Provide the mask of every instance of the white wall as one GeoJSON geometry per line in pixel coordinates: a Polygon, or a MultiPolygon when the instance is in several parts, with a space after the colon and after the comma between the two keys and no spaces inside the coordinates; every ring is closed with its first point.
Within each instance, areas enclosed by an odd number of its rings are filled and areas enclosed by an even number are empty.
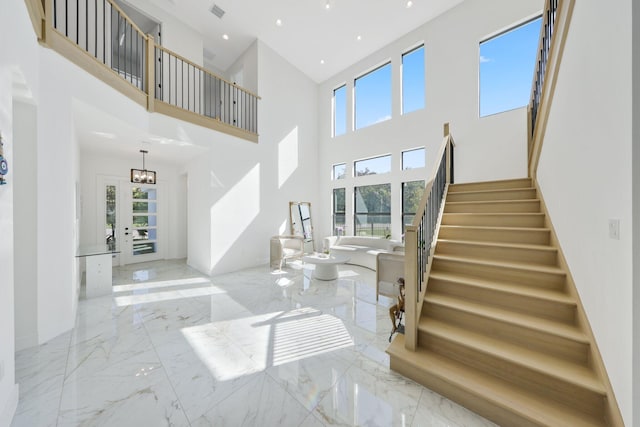
{"type": "Polygon", "coordinates": [[[128,3],[139,9],[149,16],[161,23],[162,39],[162,46],[199,65],[203,65],[203,45],[202,36],[184,23],[147,0],[127,0],[128,3]]]}
{"type": "Polygon", "coordinates": [[[632,234],[633,244],[632,250],[633,256],[633,298],[632,302],[633,312],[633,345],[632,349],[633,355],[633,370],[631,378],[632,386],[633,417],[631,418],[630,425],[640,425],[640,255],[640,132],[640,24],[640,6],[637,2],[632,8],[632,18],[635,23],[632,27],[633,39],[632,44],[633,74],[632,98],[633,96],[632,115],[632,196],[633,204],[632,208],[633,214],[632,234]]]}
{"type": "Polygon", "coordinates": [[[633,306],[632,267],[632,133],[631,0],[618,1],[615,8],[604,8],[595,3],[576,1],[546,132],[537,175],[548,209],[602,355],[626,424],[633,425],[632,404],[640,400],[640,396],[633,394],[633,314],[640,309],[633,306]],[[608,219],[618,219],[620,223],[620,240],[611,239],[608,235],[608,219]],[[592,37],[596,28],[598,36],[592,37]]]}
{"type": "Polygon", "coordinates": [[[273,235],[289,231],[288,203],[292,200],[310,201],[315,205],[318,189],[315,178],[317,173],[317,85],[265,45],[257,42],[257,88],[262,99],[259,103],[259,143],[255,144],[219,134],[211,135],[208,144],[210,151],[207,159],[201,158],[192,161],[188,168],[189,264],[201,270],[217,274],[268,262],[269,238],[273,235]]]}
{"type": "Polygon", "coordinates": [[[33,346],[38,344],[37,305],[37,270],[32,267],[37,264],[37,229],[34,225],[37,221],[37,176],[33,167],[36,161],[37,129],[37,108],[32,103],[14,100],[13,105],[13,124],[15,144],[14,153],[14,161],[12,167],[15,195],[15,207],[18,214],[14,218],[14,235],[18,236],[14,244],[15,288],[15,305],[21,309],[15,311],[15,333],[16,351],[33,346]]]}
{"type": "Polygon", "coordinates": [[[227,71],[226,75],[231,76],[239,72],[242,72],[243,79],[242,83],[238,83],[244,88],[259,95],[258,90],[258,42],[256,41],[249,47],[227,71]]]}
{"type": "MultiPolygon", "coordinates": [[[[0,186],[0,249],[0,270],[2,277],[0,281],[0,419],[0,425],[9,425],[15,411],[18,399],[18,388],[15,383],[14,332],[14,261],[13,248],[14,238],[13,225],[14,221],[13,196],[14,189],[12,168],[13,163],[12,98],[12,82],[10,69],[6,65],[0,64],[0,129],[4,143],[4,156],[9,164],[8,184],[0,186]]],[[[0,33],[0,40],[8,35],[0,33]]]]}
{"type": "Polygon", "coordinates": [[[391,182],[394,193],[392,209],[392,238],[400,238],[401,230],[400,183],[411,179],[425,179],[432,169],[435,153],[442,141],[443,123],[450,122],[452,134],[456,142],[455,165],[455,182],[516,178],[526,176],[526,109],[523,108],[479,119],[478,106],[479,41],[541,12],[541,2],[537,0],[518,1],[498,0],[485,1],[468,0],[329,79],[319,87],[319,96],[320,176],[322,210],[316,223],[321,225],[322,235],[331,233],[331,188],[347,187],[347,233],[351,235],[353,224],[351,201],[352,188],[355,183],[391,182]],[[351,128],[351,103],[354,78],[388,60],[392,60],[393,95],[392,118],[384,122],[331,138],[333,89],[347,83],[347,129],[351,128]],[[400,75],[401,54],[420,43],[425,42],[426,109],[400,116],[400,75]],[[332,164],[345,163],[351,167],[353,160],[392,153],[393,171],[383,177],[367,177],[334,182],[330,181],[332,164]],[[427,167],[417,176],[415,172],[405,173],[400,170],[400,151],[425,145],[427,154],[427,167]]]}

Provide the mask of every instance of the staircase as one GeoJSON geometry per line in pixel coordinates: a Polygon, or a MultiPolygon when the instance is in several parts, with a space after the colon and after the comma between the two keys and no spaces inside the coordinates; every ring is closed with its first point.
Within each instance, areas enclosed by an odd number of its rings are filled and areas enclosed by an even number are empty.
{"type": "Polygon", "coordinates": [[[559,266],[558,249],[551,244],[552,236],[535,189],[529,179],[481,183],[455,184],[449,187],[418,328],[418,349],[414,352],[405,349],[404,336],[399,335],[388,349],[392,369],[486,417],[503,426],[608,426],[612,417],[607,387],[596,371],[590,333],[580,326],[579,307],[564,269],[559,266]]]}

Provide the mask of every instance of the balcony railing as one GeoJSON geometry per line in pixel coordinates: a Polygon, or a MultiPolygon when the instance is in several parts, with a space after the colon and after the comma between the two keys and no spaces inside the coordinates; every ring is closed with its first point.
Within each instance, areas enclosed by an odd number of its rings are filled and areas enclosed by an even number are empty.
{"type": "Polygon", "coordinates": [[[258,141],[258,96],[232,83],[174,52],[155,44],[153,37],[144,33],[113,0],[25,0],[39,39],[45,44],[147,108],[151,112],[159,112],[246,139],[254,142],[258,141]]]}
{"type": "Polygon", "coordinates": [[[257,134],[257,102],[259,97],[240,87],[208,71],[202,67],[160,46],[155,46],[155,80],[156,84],[155,95],[156,99],[182,109],[217,120],[221,122],[257,134]]]}

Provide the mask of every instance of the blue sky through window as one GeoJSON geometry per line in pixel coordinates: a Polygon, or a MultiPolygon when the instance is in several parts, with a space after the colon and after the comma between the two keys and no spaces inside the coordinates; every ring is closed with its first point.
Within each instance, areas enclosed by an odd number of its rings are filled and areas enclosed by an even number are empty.
{"type": "Polygon", "coordinates": [[[387,173],[391,171],[391,156],[389,155],[382,156],[356,161],[354,169],[355,172],[355,176],[360,176],[372,174],[380,174],[387,173]]]}
{"type": "Polygon", "coordinates": [[[480,43],[480,113],[481,117],[525,106],[529,101],[540,31],[541,18],[538,18],[496,37],[480,43]]]}
{"type": "Polygon", "coordinates": [[[402,114],[404,114],[424,108],[425,104],[425,72],[424,45],[407,53],[402,56],[402,114]]]}
{"type": "Polygon", "coordinates": [[[425,148],[417,148],[419,149],[408,150],[402,152],[402,169],[404,170],[425,167],[425,148]]]}
{"type": "Polygon", "coordinates": [[[346,86],[344,85],[334,90],[334,136],[343,135],[346,131],[346,86]]]}
{"type": "Polygon", "coordinates": [[[355,80],[355,129],[359,129],[370,125],[390,119],[392,112],[392,102],[391,63],[387,63],[381,67],[371,72],[360,77],[355,80]]]}

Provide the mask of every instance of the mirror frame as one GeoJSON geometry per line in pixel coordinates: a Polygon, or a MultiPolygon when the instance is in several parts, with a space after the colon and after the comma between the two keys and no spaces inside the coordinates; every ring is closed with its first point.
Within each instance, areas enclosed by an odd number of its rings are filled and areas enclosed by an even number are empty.
{"type": "Polygon", "coordinates": [[[311,202],[302,202],[290,201],[289,204],[290,230],[292,235],[302,235],[305,242],[305,252],[307,252],[306,247],[307,243],[311,243],[311,252],[315,252],[315,245],[313,231],[314,233],[311,209],[311,202]],[[302,218],[301,206],[308,206],[309,218],[302,218]],[[308,229],[305,228],[306,219],[308,219],[308,229]],[[300,222],[300,226],[296,227],[298,219],[300,222]],[[294,208],[296,211],[296,216],[294,220],[294,208]]]}

